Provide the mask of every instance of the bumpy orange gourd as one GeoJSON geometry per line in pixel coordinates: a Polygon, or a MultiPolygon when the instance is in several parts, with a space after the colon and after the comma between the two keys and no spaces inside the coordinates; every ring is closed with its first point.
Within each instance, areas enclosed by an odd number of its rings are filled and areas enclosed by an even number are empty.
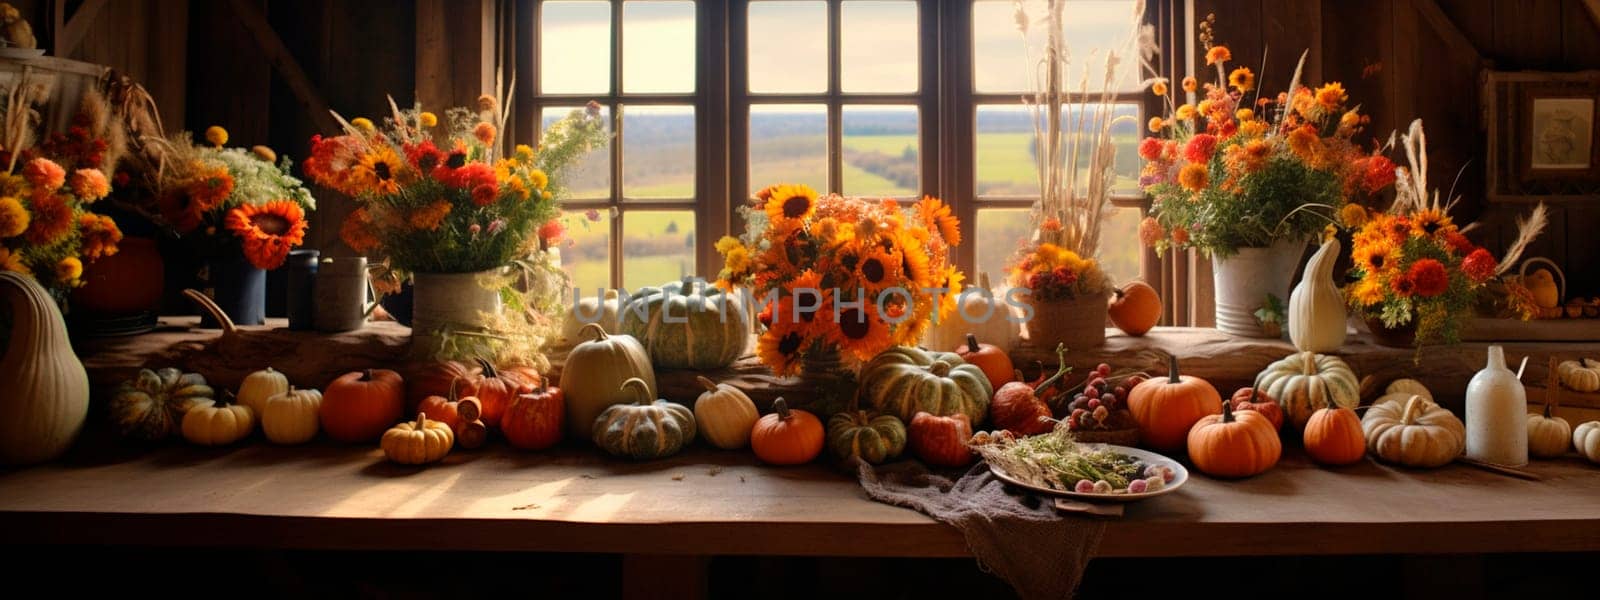
{"type": "Polygon", "coordinates": [[[1352,409],[1335,405],[1317,410],[1308,421],[1303,434],[1303,442],[1308,454],[1317,462],[1326,465],[1347,465],[1360,461],[1365,456],[1366,442],[1360,419],[1352,409]]]}
{"type": "Polygon", "coordinates": [[[1015,380],[1013,363],[1004,350],[992,344],[980,343],[976,335],[968,333],[965,344],[954,350],[963,360],[980,368],[990,382],[992,389],[997,389],[1006,384],[1015,380]]]}
{"type": "Polygon", "coordinates": [[[1156,291],[1149,285],[1141,281],[1133,281],[1114,291],[1114,296],[1108,308],[1108,314],[1114,325],[1125,333],[1131,336],[1142,336],[1158,323],[1162,310],[1162,302],[1156,291]]]}
{"type": "Polygon", "coordinates": [[[382,369],[369,369],[364,371],[350,372],[336,379],[326,387],[319,411],[322,428],[333,440],[350,443],[375,441],[392,425],[400,420],[404,406],[404,383],[398,372],[382,369]]]}
{"type": "Polygon", "coordinates": [[[936,416],[926,412],[918,412],[913,418],[908,428],[909,445],[917,458],[929,464],[944,467],[961,467],[970,464],[974,457],[967,443],[973,435],[970,419],[963,414],[956,414],[948,416],[936,416]]]}
{"type": "Polygon", "coordinates": [[[1269,420],[1275,431],[1281,429],[1284,417],[1282,409],[1273,398],[1264,391],[1254,387],[1247,387],[1238,389],[1231,397],[1232,408],[1236,411],[1249,410],[1259,412],[1269,420]]]}
{"type": "Polygon", "coordinates": [[[519,395],[510,405],[501,422],[501,428],[508,442],[515,447],[528,450],[537,450],[551,447],[562,439],[565,426],[565,393],[558,387],[546,386],[529,393],[519,395]]]}
{"type": "Polygon", "coordinates": [[[807,411],[788,408],[786,401],[780,397],[773,402],[774,413],[761,417],[752,428],[750,444],[757,457],[768,463],[778,465],[794,465],[810,462],[821,452],[824,441],[824,429],[819,419],[807,411]]]}
{"type": "Polygon", "coordinates": [[[1203,417],[1221,412],[1221,396],[1208,381],[1197,377],[1180,375],[1178,360],[1175,356],[1169,356],[1169,373],[1167,377],[1155,378],[1142,382],[1129,392],[1128,407],[1138,424],[1143,444],[1153,449],[1168,451],[1182,449],[1193,425],[1203,417]]]}
{"type": "Polygon", "coordinates": [[[1233,411],[1230,403],[1221,403],[1222,414],[1209,415],[1196,422],[1186,437],[1189,457],[1199,471],[1213,476],[1235,478],[1252,476],[1270,469],[1280,459],[1282,447],[1276,431],[1264,416],[1254,411],[1233,411]]]}

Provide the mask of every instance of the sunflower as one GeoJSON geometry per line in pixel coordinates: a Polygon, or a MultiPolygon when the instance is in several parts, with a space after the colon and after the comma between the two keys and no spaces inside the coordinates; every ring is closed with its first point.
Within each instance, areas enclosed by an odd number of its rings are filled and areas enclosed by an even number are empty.
{"type": "Polygon", "coordinates": [[[961,238],[958,219],[954,216],[949,206],[938,199],[925,195],[923,199],[917,203],[917,212],[923,219],[927,228],[931,230],[937,230],[946,243],[951,246],[956,246],[960,244],[961,238]]]}
{"type": "Polygon", "coordinates": [[[235,190],[235,179],[224,164],[196,162],[194,174],[185,187],[190,201],[200,213],[209,212],[223,205],[235,190]]]}
{"type": "Polygon", "coordinates": [[[947,265],[943,271],[943,286],[946,290],[939,298],[937,314],[940,322],[953,318],[958,307],[959,300],[964,287],[964,275],[955,265],[947,265]]]}
{"type": "MultiPolygon", "coordinates": [[[[379,145],[361,156],[358,162],[353,168],[352,173],[358,185],[365,187],[368,192],[380,195],[391,195],[397,193],[400,188],[399,178],[405,165],[391,147],[379,145]]],[[[419,159],[424,157],[419,154],[419,159]]]]}
{"type": "Polygon", "coordinates": [[[22,260],[22,256],[19,250],[14,250],[0,245],[0,272],[13,272],[31,276],[31,271],[22,260]]]}
{"type": "Polygon", "coordinates": [[[818,195],[816,191],[805,185],[780,184],[767,189],[770,195],[765,204],[765,211],[772,223],[798,224],[809,219],[816,212],[818,195]]]}
{"type": "Polygon", "coordinates": [[[1350,228],[1356,228],[1360,227],[1366,223],[1368,219],[1368,212],[1362,205],[1351,203],[1342,208],[1340,212],[1340,220],[1345,227],[1350,228]]]}
{"type": "Polygon", "coordinates": [[[1379,239],[1356,245],[1352,253],[1352,259],[1356,267],[1361,269],[1368,277],[1385,274],[1397,268],[1400,257],[1399,249],[1393,243],[1386,239],[1379,239]]]}
{"type": "Polygon", "coordinates": [[[798,375],[802,362],[802,353],[811,345],[812,339],[805,335],[802,327],[792,323],[777,322],[766,330],[758,339],[757,355],[764,364],[780,377],[798,375]]]}
{"type": "Polygon", "coordinates": [[[918,290],[933,287],[935,283],[934,274],[931,268],[931,260],[926,246],[909,238],[911,233],[902,231],[899,245],[902,262],[901,269],[901,276],[905,278],[909,286],[914,290],[918,290]]]}
{"type": "Polygon", "coordinates": [[[261,205],[244,204],[229,211],[225,222],[227,229],[240,238],[244,253],[251,263],[258,268],[269,270],[275,269],[282,264],[290,249],[303,243],[307,225],[302,207],[291,200],[274,200],[261,205]]]}
{"type": "Polygon", "coordinates": [[[0,198],[0,238],[7,238],[19,235],[28,229],[31,219],[27,210],[17,198],[9,197],[0,198]]]}
{"type": "Polygon", "coordinates": [[[1254,85],[1254,74],[1249,68],[1241,66],[1233,70],[1228,76],[1229,85],[1242,93],[1253,89],[1254,85]]]}
{"type": "Polygon", "coordinates": [[[75,222],[72,209],[62,197],[52,194],[36,196],[31,201],[31,223],[25,234],[27,241],[37,246],[46,246],[54,243],[70,232],[75,222]]]}
{"type": "Polygon", "coordinates": [[[1442,235],[1457,231],[1452,219],[1441,210],[1430,209],[1417,212],[1412,215],[1411,230],[1415,236],[1424,237],[1432,237],[1436,235],[1442,235]]]}
{"type": "Polygon", "coordinates": [[[905,306],[898,304],[890,307],[891,317],[898,320],[891,334],[892,343],[898,345],[915,346],[931,326],[930,316],[936,308],[936,299],[917,293],[909,315],[905,315],[905,306]]]}
{"type": "Polygon", "coordinates": [[[857,265],[855,271],[856,276],[861,285],[870,291],[875,292],[898,284],[903,273],[904,260],[900,251],[885,249],[880,244],[863,249],[862,258],[857,265]]]}
{"type": "Polygon", "coordinates": [[[1383,301],[1385,296],[1384,287],[1379,277],[1373,276],[1363,278],[1351,287],[1351,299],[1361,307],[1370,307],[1383,301]]]}
{"type": "Polygon", "coordinates": [[[848,352],[861,361],[867,361],[893,344],[887,324],[878,313],[875,302],[863,301],[861,306],[841,306],[831,302],[823,308],[823,319],[828,325],[826,333],[827,339],[842,352],[848,352]]]}

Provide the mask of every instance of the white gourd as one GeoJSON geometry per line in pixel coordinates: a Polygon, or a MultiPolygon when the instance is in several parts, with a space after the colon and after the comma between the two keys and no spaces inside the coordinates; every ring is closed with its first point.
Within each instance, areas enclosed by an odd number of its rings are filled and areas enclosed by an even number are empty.
{"type": "Polygon", "coordinates": [[[287,377],[269,366],[265,369],[254,372],[246,376],[242,382],[238,393],[236,397],[239,404],[249,407],[256,415],[260,415],[264,412],[266,400],[272,396],[286,392],[291,388],[287,377]]]}
{"type": "Polygon", "coordinates": [[[1573,434],[1573,444],[1578,453],[1591,462],[1600,464],[1600,421],[1590,421],[1578,425],[1573,434]]]}
{"type": "Polygon", "coordinates": [[[1414,467],[1437,467],[1451,462],[1464,452],[1466,441],[1465,425],[1452,413],[1420,395],[1410,394],[1391,394],[1383,397],[1369,407],[1361,422],[1370,453],[1387,462],[1414,467]]]}
{"type": "Polygon", "coordinates": [[[63,319],[47,291],[30,277],[10,272],[0,272],[0,306],[11,306],[12,328],[8,345],[0,359],[0,430],[0,464],[32,464],[53,459],[67,450],[82,429],[88,411],[90,390],[86,371],[71,349],[63,319]]]}
{"type": "Polygon", "coordinates": [[[1258,377],[1257,387],[1276,400],[1283,410],[1286,422],[1293,424],[1296,430],[1302,429],[1315,411],[1333,404],[1354,409],[1359,403],[1359,381],[1350,366],[1338,357],[1310,352],[1299,352],[1271,364],[1258,377]]]}
{"type": "Polygon", "coordinates": [[[1302,279],[1291,293],[1288,317],[1291,341],[1295,347],[1303,351],[1324,353],[1335,351],[1343,345],[1346,333],[1346,320],[1345,303],[1333,279],[1334,266],[1340,252],[1340,242],[1336,239],[1328,239],[1307,263],[1302,279]]]}
{"type": "Polygon", "coordinates": [[[320,408],[322,395],[317,389],[298,389],[291,387],[285,392],[275,395],[266,400],[264,412],[260,417],[263,431],[268,440],[276,444],[293,445],[305,443],[313,439],[319,431],[320,408]]]}
{"type": "Polygon", "coordinates": [[[752,429],[759,418],[759,414],[753,402],[742,390],[727,384],[718,384],[702,375],[696,379],[707,390],[700,394],[694,405],[693,411],[702,437],[715,446],[722,449],[739,449],[749,444],[752,429]]]}
{"type": "Polygon", "coordinates": [[[597,324],[587,324],[582,328],[578,340],[586,339],[575,346],[569,353],[563,367],[559,385],[566,395],[568,432],[575,439],[591,439],[594,422],[601,412],[613,405],[632,403],[633,394],[622,388],[622,383],[631,378],[640,378],[647,385],[647,396],[655,397],[656,379],[648,354],[637,339],[625,334],[610,335],[597,324]]]}
{"type": "Polygon", "coordinates": [[[970,332],[980,339],[1004,349],[1012,349],[1020,336],[1020,325],[1007,318],[1011,313],[1003,293],[995,291],[991,286],[987,273],[980,273],[976,286],[964,288],[964,295],[959,296],[957,309],[949,318],[941,320],[930,327],[921,344],[925,348],[938,352],[942,352],[961,346],[970,332]],[[987,297],[977,290],[987,290],[991,293],[987,297]]]}
{"type": "Polygon", "coordinates": [[[1580,392],[1593,392],[1600,391],[1600,364],[1590,368],[1588,359],[1584,361],[1571,360],[1562,362],[1558,366],[1558,372],[1561,383],[1572,390],[1580,392]]]}

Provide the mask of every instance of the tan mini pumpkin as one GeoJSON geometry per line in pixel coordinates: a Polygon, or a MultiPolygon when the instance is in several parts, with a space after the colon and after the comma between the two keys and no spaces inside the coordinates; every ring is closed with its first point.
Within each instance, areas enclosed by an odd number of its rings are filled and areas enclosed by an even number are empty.
{"type": "Polygon", "coordinates": [[[1362,426],[1370,453],[1387,462],[1414,467],[1437,467],[1451,462],[1464,452],[1466,435],[1463,423],[1452,413],[1420,395],[1412,394],[1394,394],[1382,397],[1368,409],[1362,420],[1362,426]]]}
{"type": "Polygon", "coordinates": [[[265,408],[265,403],[270,397],[287,391],[291,388],[286,375],[270,367],[251,373],[245,377],[240,386],[237,396],[238,403],[249,408],[256,415],[263,415],[265,408]]]}
{"type": "Polygon", "coordinates": [[[427,419],[425,414],[419,413],[415,421],[401,423],[387,430],[381,438],[380,445],[386,457],[391,461],[402,464],[417,465],[436,462],[444,458],[453,447],[454,435],[448,424],[438,421],[427,419]]]}
{"type": "Polygon", "coordinates": [[[1546,403],[1542,414],[1529,414],[1527,418],[1528,450],[1533,456],[1541,458],[1554,458],[1566,454],[1571,443],[1573,429],[1567,420],[1552,415],[1551,404],[1546,403]]]}
{"type": "Polygon", "coordinates": [[[1562,362],[1558,365],[1558,371],[1561,384],[1572,390],[1586,393],[1600,391],[1600,362],[1586,360],[1570,360],[1562,362]]]}
{"type": "Polygon", "coordinates": [[[1574,448],[1587,460],[1594,463],[1600,464],[1600,421],[1591,421],[1580,424],[1574,431],[1573,438],[1574,448]]]}
{"type": "Polygon", "coordinates": [[[209,402],[202,401],[192,408],[184,415],[181,428],[183,437],[191,443],[204,446],[217,446],[231,444],[249,435],[254,430],[255,420],[251,407],[228,401],[229,393],[209,402]]]}
{"type": "Polygon", "coordinates": [[[297,389],[291,386],[286,392],[275,395],[266,400],[264,412],[260,416],[263,432],[269,441],[277,444],[292,445],[305,443],[315,438],[320,428],[320,409],[322,394],[317,389],[297,389]]]}
{"type": "Polygon", "coordinates": [[[738,449],[749,445],[752,428],[760,416],[752,400],[740,389],[730,385],[716,383],[704,376],[698,376],[697,380],[706,390],[696,400],[693,411],[700,435],[715,447],[723,449],[738,449]]]}

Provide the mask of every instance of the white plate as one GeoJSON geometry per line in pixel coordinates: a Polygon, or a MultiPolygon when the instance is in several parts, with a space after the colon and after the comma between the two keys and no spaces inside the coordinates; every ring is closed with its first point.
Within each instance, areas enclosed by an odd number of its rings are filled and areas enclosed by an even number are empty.
{"type": "Polygon", "coordinates": [[[1159,465],[1172,469],[1175,478],[1159,490],[1135,494],[1126,493],[1116,494],[1079,493],[1071,490],[1061,490],[1038,486],[1022,482],[991,462],[990,467],[995,476],[1008,484],[1047,496],[1069,498],[1087,501],[1110,502],[1131,502],[1159,496],[1173,492],[1183,485],[1190,478],[1187,469],[1177,461],[1156,453],[1136,448],[1107,444],[1088,444],[1093,447],[1102,448],[1132,457],[1148,465],[1159,465]]]}
{"type": "Polygon", "coordinates": [[[33,58],[45,55],[45,49],[41,48],[32,48],[0,47],[0,58],[33,58]]]}

